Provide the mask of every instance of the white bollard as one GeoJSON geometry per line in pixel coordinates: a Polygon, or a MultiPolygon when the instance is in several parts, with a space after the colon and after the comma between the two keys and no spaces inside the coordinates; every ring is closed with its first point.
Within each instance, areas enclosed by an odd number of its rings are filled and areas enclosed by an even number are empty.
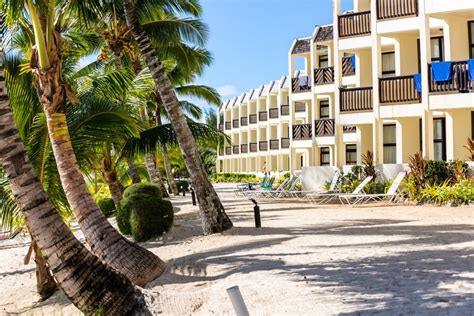
{"type": "Polygon", "coordinates": [[[232,303],[234,310],[237,316],[249,316],[249,313],[246,306],[238,286],[233,286],[235,287],[228,288],[227,291],[228,294],[232,303]]]}

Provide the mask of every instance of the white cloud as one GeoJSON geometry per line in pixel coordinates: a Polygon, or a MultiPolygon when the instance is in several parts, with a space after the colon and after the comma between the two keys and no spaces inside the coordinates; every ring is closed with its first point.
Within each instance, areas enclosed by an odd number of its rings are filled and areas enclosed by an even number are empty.
{"type": "Polygon", "coordinates": [[[216,89],[223,99],[224,98],[229,98],[237,95],[238,93],[238,92],[236,87],[232,85],[223,85],[225,86],[221,86],[216,89]]]}

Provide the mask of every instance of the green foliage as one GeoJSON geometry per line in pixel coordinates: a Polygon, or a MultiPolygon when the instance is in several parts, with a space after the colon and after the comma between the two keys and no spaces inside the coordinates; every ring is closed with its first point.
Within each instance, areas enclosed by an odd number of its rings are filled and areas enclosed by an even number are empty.
{"type": "Polygon", "coordinates": [[[259,181],[259,178],[254,175],[250,174],[227,173],[226,173],[216,173],[218,174],[213,174],[210,178],[212,182],[217,183],[229,183],[248,182],[255,182],[255,183],[259,181]]]}
{"type": "Polygon", "coordinates": [[[116,208],[113,199],[109,198],[104,198],[106,199],[102,199],[97,202],[98,207],[99,207],[104,215],[104,216],[109,217],[113,215],[116,208]]]}
{"type": "Polygon", "coordinates": [[[432,185],[428,184],[426,188],[421,191],[419,195],[419,201],[426,202],[435,203],[439,205],[447,203],[451,203],[453,205],[470,204],[468,203],[474,202],[474,186],[469,180],[465,179],[458,183],[450,186],[448,181],[447,181],[440,185],[432,185]]]}
{"type": "Polygon", "coordinates": [[[177,180],[176,183],[178,189],[181,193],[182,192],[184,188],[185,191],[189,191],[190,184],[189,183],[187,180],[177,180]]]}
{"type": "Polygon", "coordinates": [[[281,182],[282,184],[286,179],[290,179],[291,177],[291,173],[289,172],[287,173],[286,173],[279,177],[275,180],[273,186],[276,187],[280,186],[281,182]]]}
{"type": "Polygon", "coordinates": [[[426,164],[426,170],[425,168],[424,178],[425,182],[429,185],[439,185],[447,181],[449,177],[448,164],[446,161],[438,160],[429,160],[426,164]]]}
{"type": "Polygon", "coordinates": [[[375,168],[375,164],[373,152],[369,150],[366,153],[361,155],[362,160],[363,170],[366,177],[371,176],[373,177],[371,181],[371,183],[375,181],[378,175],[378,173],[375,168]]]}
{"type": "Polygon", "coordinates": [[[386,193],[386,192],[391,185],[392,183],[391,179],[386,181],[378,182],[371,182],[367,184],[364,188],[364,192],[368,194],[382,194],[386,193]]]}

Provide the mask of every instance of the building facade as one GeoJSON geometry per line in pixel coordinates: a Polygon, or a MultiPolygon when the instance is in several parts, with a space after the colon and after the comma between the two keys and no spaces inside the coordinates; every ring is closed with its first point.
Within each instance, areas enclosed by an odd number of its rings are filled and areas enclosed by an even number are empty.
{"type": "Polygon", "coordinates": [[[361,163],[361,155],[369,150],[373,152],[377,164],[396,164],[407,163],[410,155],[420,151],[426,159],[463,160],[469,158],[465,146],[468,138],[474,138],[474,0],[354,0],[353,11],[341,12],[339,0],[333,0],[333,25],[317,26],[311,37],[295,40],[289,52],[289,70],[288,75],[225,102],[219,110],[218,120],[219,128],[229,136],[231,143],[226,145],[219,153],[217,164],[219,172],[261,173],[264,164],[267,171],[296,171],[305,166],[341,166],[361,163]],[[303,69],[295,69],[299,59],[305,62],[303,69]]]}

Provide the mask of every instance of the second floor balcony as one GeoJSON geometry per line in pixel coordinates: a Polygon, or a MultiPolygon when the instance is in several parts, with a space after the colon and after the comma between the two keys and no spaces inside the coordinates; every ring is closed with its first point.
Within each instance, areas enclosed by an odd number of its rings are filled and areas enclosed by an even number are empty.
{"type": "Polygon", "coordinates": [[[308,140],[312,139],[312,125],[310,124],[296,124],[298,125],[293,125],[293,139],[296,140],[308,140]]]}
{"type": "Polygon", "coordinates": [[[232,153],[232,147],[228,146],[226,147],[225,148],[225,154],[227,155],[231,155],[232,153]]]}
{"type": "Polygon", "coordinates": [[[239,154],[239,146],[237,145],[235,146],[233,146],[233,154],[239,154]]]}
{"type": "Polygon", "coordinates": [[[315,120],[315,135],[316,137],[325,136],[334,136],[335,132],[335,120],[333,119],[318,119],[320,120],[315,120]]]}
{"type": "Polygon", "coordinates": [[[267,151],[268,149],[268,142],[266,141],[260,141],[259,144],[259,150],[262,151],[267,151]]]}
{"type": "Polygon", "coordinates": [[[232,127],[234,128],[238,128],[239,126],[239,119],[234,119],[232,122],[232,127]]]}
{"type": "Polygon", "coordinates": [[[222,123],[221,122],[218,126],[218,127],[220,131],[224,131],[224,124],[222,123]]]}
{"type": "Polygon", "coordinates": [[[344,77],[347,76],[351,76],[355,75],[355,58],[352,56],[346,56],[342,58],[342,74],[344,77]]]}
{"type": "Polygon", "coordinates": [[[267,111],[260,111],[258,115],[258,118],[259,122],[264,122],[268,120],[268,115],[267,111]]]}
{"type": "Polygon", "coordinates": [[[278,108],[273,108],[269,109],[269,118],[272,119],[278,119],[279,117],[279,112],[278,108]]]}
{"type": "Polygon", "coordinates": [[[301,76],[297,78],[292,78],[292,92],[294,93],[307,92],[311,91],[311,77],[309,76],[301,76]]]}
{"type": "Polygon", "coordinates": [[[240,125],[243,126],[248,126],[248,118],[246,117],[241,117],[240,120],[240,125]]]}
{"type": "Polygon", "coordinates": [[[474,76],[470,76],[469,73],[473,69],[469,70],[468,61],[458,61],[456,62],[451,62],[449,73],[447,80],[435,80],[435,76],[433,74],[433,68],[432,64],[429,65],[428,70],[429,92],[434,93],[463,92],[468,92],[474,90],[474,76]]]}
{"type": "Polygon", "coordinates": [[[381,20],[412,16],[418,16],[418,0],[377,0],[377,19],[381,20]]]}
{"type": "Polygon", "coordinates": [[[371,15],[370,11],[359,12],[339,15],[338,19],[339,37],[343,38],[362,35],[366,35],[371,33],[371,15]]]}
{"type": "Polygon", "coordinates": [[[290,148],[290,138],[281,138],[281,147],[282,149],[286,149],[290,148]]]}
{"type": "Polygon", "coordinates": [[[258,120],[257,119],[257,114],[253,114],[249,115],[249,120],[250,124],[256,124],[258,120]]]}
{"type": "Polygon", "coordinates": [[[248,144],[242,144],[241,147],[241,153],[244,154],[248,153],[248,144]]]}
{"type": "Polygon", "coordinates": [[[290,112],[290,108],[289,105],[281,105],[280,112],[282,117],[283,116],[288,116],[290,112]]]}
{"type": "Polygon", "coordinates": [[[229,121],[230,122],[225,122],[225,130],[231,130],[231,122],[229,121]]]}
{"type": "Polygon", "coordinates": [[[328,67],[318,68],[314,70],[314,84],[317,85],[331,84],[334,83],[334,68],[335,67],[332,66],[328,67]]]}
{"type": "Polygon", "coordinates": [[[379,78],[379,100],[381,104],[400,103],[421,103],[421,94],[416,90],[415,86],[414,75],[409,75],[407,76],[399,76],[383,78],[379,78]]]}
{"type": "Polygon", "coordinates": [[[256,143],[250,143],[249,146],[250,152],[257,152],[258,150],[258,144],[256,143]]]}
{"type": "Polygon", "coordinates": [[[343,133],[345,134],[356,133],[357,131],[357,127],[353,125],[344,125],[343,128],[343,133]]]}
{"type": "Polygon", "coordinates": [[[365,87],[361,88],[340,88],[340,112],[349,112],[370,111],[373,109],[372,94],[372,87],[365,87]]]}
{"type": "Polygon", "coordinates": [[[280,142],[281,141],[277,139],[274,139],[270,140],[270,150],[278,150],[279,148],[280,142]]]}

